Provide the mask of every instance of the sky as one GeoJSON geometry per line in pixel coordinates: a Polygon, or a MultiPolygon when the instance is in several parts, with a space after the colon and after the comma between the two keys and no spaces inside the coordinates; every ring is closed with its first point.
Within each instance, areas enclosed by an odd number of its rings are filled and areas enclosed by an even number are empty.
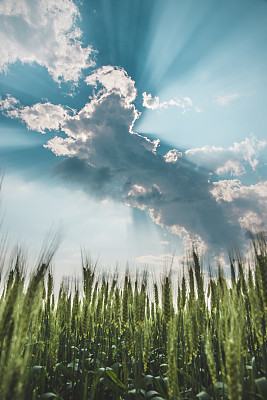
{"type": "Polygon", "coordinates": [[[105,267],[145,266],[156,269],[176,258],[181,261],[193,244],[203,254],[223,255],[236,243],[242,248],[250,233],[266,232],[267,216],[267,46],[267,0],[186,0],[81,0],[0,0],[0,161],[4,177],[1,192],[2,229],[11,246],[19,244],[33,257],[37,255],[48,230],[62,230],[62,241],[55,259],[56,276],[79,274],[81,249],[105,267]]]}

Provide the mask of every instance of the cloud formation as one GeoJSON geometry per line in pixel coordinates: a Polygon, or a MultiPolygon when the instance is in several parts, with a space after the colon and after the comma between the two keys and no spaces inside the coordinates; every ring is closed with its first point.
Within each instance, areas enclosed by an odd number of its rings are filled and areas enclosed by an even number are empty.
{"type": "Polygon", "coordinates": [[[193,162],[206,168],[211,172],[222,176],[228,173],[232,176],[240,176],[247,172],[248,166],[254,171],[258,165],[260,152],[266,147],[267,141],[263,140],[259,140],[253,135],[239,143],[234,143],[234,145],[227,148],[212,146],[204,146],[200,148],[193,148],[185,151],[185,155],[188,160],[193,162]]]}
{"type": "Polygon", "coordinates": [[[225,211],[229,217],[229,219],[238,219],[239,224],[244,230],[256,233],[266,230],[267,220],[267,181],[263,181],[251,186],[243,185],[241,181],[237,179],[233,179],[231,180],[221,180],[212,184],[211,194],[213,195],[216,201],[225,211]]]}
{"type": "Polygon", "coordinates": [[[47,68],[55,81],[77,81],[81,75],[82,70],[94,65],[93,56],[94,52],[91,46],[83,47],[81,39],[82,33],[77,25],[77,21],[80,17],[79,10],[72,0],[38,0],[34,1],[28,0],[22,0],[18,1],[10,0],[2,0],[0,3],[0,40],[1,44],[0,53],[0,71],[7,71],[9,65],[18,61],[25,63],[36,63],[47,68]]]}
{"type": "Polygon", "coordinates": [[[176,98],[161,102],[160,101],[158,96],[152,97],[152,94],[144,92],[142,93],[143,99],[143,107],[147,108],[151,110],[162,109],[166,109],[170,106],[172,106],[180,108],[184,111],[181,112],[184,114],[188,111],[192,110],[193,109],[197,112],[201,112],[201,109],[198,107],[193,107],[193,103],[191,99],[189,97],[185,97],[181,99],[176,98]]]}
{"type": "Polygon", "coordinates": [[[67,181],[72,181],[81,186],[86,192],[100,199],[110,198],[147,212],[155,223],[182,239],[186,244],[191,237],[203,248],[211,246],[216,250],[221,249],[242,237],[244,230],[248,229],[250,223],[257,221],[257,228],[267,223],[266,213],[259,214],[266,205],[266,182],[249,187],[243,186],[240,180],[220,180],[211,184],[210,179],[211,173],[241,175],[249,167],[253,169],[257,167],[259,153],[267,143],[251,137],[226,149],[208,146],[189,150],[183,153],[174,148],[162,156],[157,151],[159,140],[151,140],[135,132],[134,125],[140,114],[133,103],[137,95],[134,82],[123,69],[118,67],[105,66],[98,69],[86,78],[87,84],[95,87],[94,95],[79,112],[49,103],[38,103],[30,107],[23,107],[15,98],[0,99],[0,107],[7,116],[23,120],[29,128],[44,133],[46,129],[60,131],[44,146],[58,156],[66,156],[55,168],[55,173],[67,181]]]}
{"type": "Polygon", "coordinates": [[[15,118],[22,120],[26,125],[28,129],[32,130],[37,131],[44,134],[46,130],[59,130],[62,124],[68,119],[70,111],[75,112],[74,110],[70,110],[60,105],[54,105],[49,102],[45,103],[37,103],[32,106],[21,106],[18,100],[13,97],[8,95],[4,100],[0,98],[0,109],[6,117],[15,118]]]}
{"type": "Polygon", "coordinates": [[[137,91],[135,87],[135,82],[131,79],[123,68],[116,67],[110,66],[104,66],[99,68],[86,78],[85,80],[88,85],[93,85],[96,89],[100,83],[104,89],[104,93],[108,94],[112,92],[118,94],[122,98],[129,104],[134,101],[137,95],[137,91]]]}
{"type": "Polygon", "coordinates": [[[213,183],[213,189],[210,191],[215,198],[218,203],[222,202],[222,201],[230,203],[236,200],[242,199],[243,201],[250,202],[257,201],[257,203],[266,206],[267,198],[267,181],[260,182],[254,185],[246,186],[242,185],[241,181],[237,179],[231,180],[223,180],[213,183]]]}

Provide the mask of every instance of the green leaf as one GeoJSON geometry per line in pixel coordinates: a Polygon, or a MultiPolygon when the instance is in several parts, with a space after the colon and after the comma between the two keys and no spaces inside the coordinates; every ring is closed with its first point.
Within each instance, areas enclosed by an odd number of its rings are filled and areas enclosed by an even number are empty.
{"type": "Polygon", "coordinates": [[[72,382],[68,382],[66,385],[66,390],[70,391],[72,388],[72,382]]]}
{"type": "Polygon", "coordinates": [[[108,368],[106,369],[106,373],[113,381],[114,382],[115,382],[117,386],[121,387],[123,389],[127,388],[125,386],[120,380],[117,376],[116,372],[110,368],[108,368]]]}
{"type": "Polygon", "coordinates": [[[127,392],[129,393],[127,394],[131,394],[136,395],[137,393],[137,389],[133,389],[127,392]]]}
{"type": "Polygon", "coordinates": [[[44,367],[43,366],[39,366],[37,365],[32,367],[32,371],[37,372],[44,369],[44,367]]]}
{"type": "Polygon", "coordinates": [[[197,397],[202,400],[212,400],[212,399],[208,393],[204,391],[200,392],[199,395],[198,393],[196,397],[197,397]]]}
{"type": "Polygon", "coordinates": [[[146,388],[149,386],[153,386],[153,380],[155,378],[151,375],[146,375],[143,377],[143,381],[146,388]]]}
{"type": "Polygon", "coordinates": [[[216,386],[215,388],[218,394],[222,393],[222,392],[227,394],[228,392],[228,386],[222,382],[218,382],[217,381],[216,386]]]}
{"type": "Polygon", "coordinates": [[[72,362],[68,364],[67,367],[68,368],[70,368],[76,372],[79,370],[79,366],[78,363],[72,363],[72,362]]]}
{"type": "Polygon", "coordinates": [[[128,392],[130,394],[136,395],[134,396],[138,395],[142,395],[140,396],[145,397],[145,391],[142,389],[133,389],[128,392]]]}
{"type": "Polygon", "coordinates": [[[97,372],[96,372],[98,376],[99,374],[100,378],[102,376],[105,374],[105,368],[101,367],[102,368],[98,368],[97,372]]]}
{"type": "Polygon", "coordinates": [[[149,380],[149,381],[153,380],[154,377],[151,375],[145,375],[144,378],[144,380],[149,380]]]}
{"type": "Polygon", "coordinates": [[[122,367],[122,364],[118,362],[114,363],[111,367],[112,369],[116,371],[122,367]]]}
{"type": "Polygon", "coordinates": [[[73,379],[73,375],[71,370],[66,367],[66,366],[61,363],[57,363],[59,364],[56,364],[56,370],[60,373],[66,378],[71,380],[73,379]]]}
{"type": "Polygon", "coordinates": [[[40,376],[40,374],[44,374],[45,372],[45,370],[43,366],[39,366],[35,365],[37,366],[33,366],[30,372],[30,376],[33,377],[40,376]]]}
{"type": "Polygon", "coordinates": [[[163,397],[161,397],[159,393],[153,390],[149,391],[146,394],[146,399],[160,400],[164,400],[163,397]]]}
{"type": "Polygon", "coordinates": [[[161,377],[158,376],[154,378],[154,382],[158,391],[160,395],[160,397],[161,395],[164,399],[166,394],[164,390],[165,386],[164,382],[161,377]]]}
{"type": "Polygon", "coordinates": [[[156,398],[154,397],[159,395],[159,393],[154,390],[151,390],[146,393],[146,397],[147,399],[156,398]]]}
{"type": "Polygon", "coordinates": [[[177,372],[178,372],[183,376],[190,382],[192,383],[195,382],[196,384],[196,380],[192,379],[191,375],[190,375],[183,370],[179,368],[177,368],[177,372]]]}
{"type": "Polygon", "coordinates": [[[267,379],[264,377],[258,379],[256,379],[255,382],[260,393],[263,400],[267,399],[267,379]]]}
{"type": "Polygon", "coordinates": [[[120,387],[112,380],[106,376],[105,378],[101,378],[100,381],[101,384],[103,384],[105,389],[107,388],[111,390],[113,392],[118,392],[118,395],[122,395],[123,391],[124,390],[120,387]]]}
{"type": "Polygon", "coordinates": [[[156,396],[158,397],[153,397],[153,400],[165,400],[165,396],[164,398],[162,397],[156,396]]]}
{"type": "Polygon", "coordinates": [[[50,392],[46,392],[48,393],[45,393],[40,396],[40,400],[45,400],[54,399],[58,397],[58,395],[57,394],[50,392]]]}

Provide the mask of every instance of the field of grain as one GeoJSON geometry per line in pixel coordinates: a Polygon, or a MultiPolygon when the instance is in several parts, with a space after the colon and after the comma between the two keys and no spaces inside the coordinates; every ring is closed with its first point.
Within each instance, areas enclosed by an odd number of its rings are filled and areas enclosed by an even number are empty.
{"type": "Polygon", "coordinates": [[[267,245],[262,235],[251,241],[255,255],[248,266],[239,253],[230,265],[231,273],[228,278],[221,267],[216,274],[206,273],[196,252],[192,249],[192,255],[184,269],[184,274],[180,280],[168,272],[159,280],[150,280],[146,273],[133,277],[126,269],[123,277],[117,275],[107,276],[97,273],[95,266],[85,255],[82,259],[83,282],[62,283],[59,292],[55,294],[51,265],[55,249],[52,244],[42,253],[38,266],[30,277],[26,279],[25,260],[21,251],[16,251],[6,274],[2,274],[2,287],[0,303],[0,400],[61,399],[66,400],[107,399],[152,400],[197,399],[262,400],[267,398],[267,362],[266,339],[267,305],[267,245]]]}

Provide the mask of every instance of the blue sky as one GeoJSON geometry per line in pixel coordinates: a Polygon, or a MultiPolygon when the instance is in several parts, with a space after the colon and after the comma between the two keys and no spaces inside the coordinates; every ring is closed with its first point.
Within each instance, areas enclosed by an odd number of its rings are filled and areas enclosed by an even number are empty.
{"type": "Polygon", "coordinates": [[[249,231],[258,232],[267,229],[267,171],[266,167],[267,87],[267,2],[262,0],[230,0],[222,1],[143,0],[39,1],[22,0],[17,4],[10,0],[1,0],[0,5],[0,158],[4,174],[1,205],[4,229],[12,243],[21,243],[32,254],[36,254],[50,226],[62,226],[63,241],[56,258],[56,274],[61,275],[79,271],[80,248],[84,249],[106,266],[123,265],[128,261],[133,265],[148,264],[157,268],[176,254],[181,259],[193,241],[201,251],[213,251],[218,255],[235,242],[242,244],[249,231]]]}

